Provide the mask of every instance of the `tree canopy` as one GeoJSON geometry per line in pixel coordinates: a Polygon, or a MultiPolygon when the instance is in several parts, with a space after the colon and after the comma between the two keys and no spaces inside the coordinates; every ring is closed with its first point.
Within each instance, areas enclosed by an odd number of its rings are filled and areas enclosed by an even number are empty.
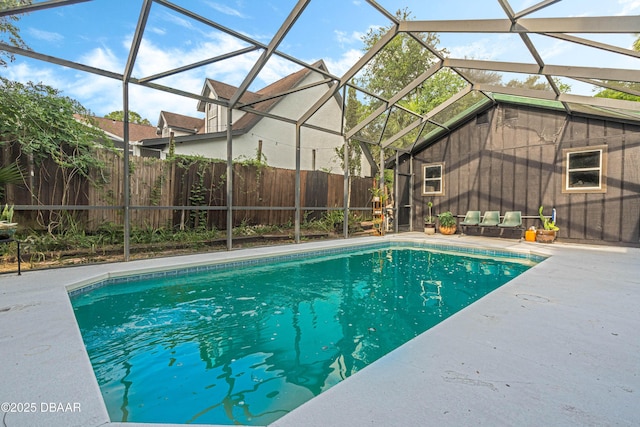
{"type": "MultiPolygon", "coordinates": [[[[354,78],[353,85],[363,89],[359,97],[349,96],[347,100],[346,121],[347,130],[353,127],[402,90],[438,61],[438,56],[448,56],[447,50],[439,47],[440,40],[437,33],[422,32],[424,33],[399,33],[393,38],[368,62],[359,75],[354,78]]],[[[516,87],[541,90],[551,90],[551,85],[536,75],[503,83],[501,74],[496,72],[469,69],[455,70],[445,67],[436,72],[401,99],[398,104],[376,119],[358,133],[357,138],[374,143],[387,140],[417,120],[417,115],[424,116],[463,90],[470,83],[486,83],[490,85],[516,87]]],[[[473,92],[462,97],[432,118],[436,122],[444,124],[477,103],[481,96],[473,92]]],[[[373,28],[363,37],[364,51],[370,50],[393,26],[373,28]]],[[[416,128],[393,145],[405,147],[417,138],[420,130],[416,128]]],[[[410,11],[406,8],[395,12],[399,21],[412,19],[410,11]]],[[[568,92],[570,87],[556,79],[555,84],[561,92],[568,92]]],[[[429,124],[425,132],[435,125],[429,124]]],[[[377,149],[373,148],[374,156],[377,149]]]]}
{"type": "MultiPolygon", "coordinates": [[[[28,49],[28,47],[21,37],[19,32],[19,28],[13,24],[19,20],[19,16],[4,16],[0,18],[0,41],[18,47],[25,49],[28,49]]],[[[0,9],[6,9],[24,5],[31,4],[31,0],[0,0],[0,9]]],[[[14,55],[6,51],[0,50],[0,66],[5,67],[7,66],[7,60],[12,63],[15,59],[14,55]]]]}
{"type": "Polygon", "coordinates": [[[84,116],[88,120],[90,114],[78,101],[62,95],[58,90],[43,84],[30,82],[25,84],[0,77],[0,144],[20,143],[21,152],[33,156],[35,162],[51,157],[59,166],[72,169],[83,176],[88,176],[89,168],[98,164],[93,153],[97,142],[110,147],[110,142],[102,131],[95,127],[87,126],[76,119],[74,115],[84,116]]]}

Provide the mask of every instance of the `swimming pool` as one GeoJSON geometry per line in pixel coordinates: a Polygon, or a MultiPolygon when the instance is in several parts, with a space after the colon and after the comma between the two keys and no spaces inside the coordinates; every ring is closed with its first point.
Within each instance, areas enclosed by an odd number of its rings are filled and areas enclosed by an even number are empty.
{"type": "Polygon", "coordinates": [[[534,256],[506,259],[507,253],[454,253],[417,246],[388,244],[312,254],[295,254],[277,259],[259,259],[105,280],[75,292],[72,301],[77,320],[112,421],[265,425],[339,382],[526,270],[541,259],[534,256]]]}

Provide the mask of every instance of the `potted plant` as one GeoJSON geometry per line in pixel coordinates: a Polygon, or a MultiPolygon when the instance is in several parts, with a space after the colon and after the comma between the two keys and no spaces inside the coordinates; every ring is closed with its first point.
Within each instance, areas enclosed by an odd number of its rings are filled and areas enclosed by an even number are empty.
{"type": "Polygon", "coordinates": [[[18,224],[12,222],[13,218],[14,210],[14,205],[9,206],[7,203],[4,208],[0,214],[0,240],[12,238],[16,230],[18,224]]]}
{"type": "Polygon", "coordinates": [[[372,187],[370,190],[372,195],[373,201],[376,202],[384,202],[385,200],[385,193],[383,189],[379,187],[372,187]]]}
{"type": "Polygon", "coordinates": [[[432,214],[432,209],[433,203],[429,201],[427,205],[428,209],[428,213],[424,218],[424,228],[425,234],[430,235],[436,234],[435,233],[436,228],[435,223],[435,218],[432,214]]]}
{"type": "Polygon", "coordinates": [[[536,241],[542,243],[553,243],[556,238],[556,234],[559,229],[560,228],[555,225],[555,221],[543,215],[543,206],[540,206],[539,211],[539,215],[541,220],[543,224],[543,228],[537,229],[536,234],[536,241]]]}
{"type": "Polygon", "coordinates": [[[438,215],[438,220],[440,224],[439,228],[440,234],[450,235],[456,232],[457,223],[456,219],[451,212],[447,211],[438,215]]]}

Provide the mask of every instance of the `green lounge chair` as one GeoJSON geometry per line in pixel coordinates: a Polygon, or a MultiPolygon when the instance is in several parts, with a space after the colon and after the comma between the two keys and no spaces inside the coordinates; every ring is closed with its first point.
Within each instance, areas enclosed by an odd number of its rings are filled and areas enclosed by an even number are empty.
{"type": "Polygon", "coordinates": [[[475,226],[479,224],[480,222],[481,216],[481,212],[479,211],[467,211],[467,212],[464,219],[460,223],[460,225],[467,226],[475,226]]]}
{"type": "Polygon", "coordinates": [[[510,211],[506,212],[502,221],[498,226],[508,228],[517,228],[522,226],[521,211],[510,211]]]}
{"type": "Polygon", "coordinates": [[[481,222],[479,224],[480,226],[485,227],[490,227],[497,226],[500,222],[500,212],[498,211],[486,211],[481,222]]]}

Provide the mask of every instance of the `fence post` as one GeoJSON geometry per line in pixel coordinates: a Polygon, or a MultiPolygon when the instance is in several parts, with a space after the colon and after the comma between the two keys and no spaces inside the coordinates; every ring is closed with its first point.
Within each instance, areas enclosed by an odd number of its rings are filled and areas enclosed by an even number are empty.
{"type": "Polygon", "coordinates": [[[226,226],[227,230],[227,249],[232,251],[233,245],[232,237],[233,225],[233,212],[232,208],[233,204],[233,167],[232,134],[232,108],[230,105],[227,109],[227,169],[226,183],[227,201],[227,216],[226,220],[227,224],[226,226]]]}
{"type": "Polygon", "coordinates": [[[300,229],[301,207],[301,180],[300,176],[301,158],[300,148],[301,146],[301,128],[299,124],[296,124],[295,132],[296,142],[296,148],[295,159],[296,163],[295,184],[295,219],[294,223],[295,243],[300,243],[300,229]]]}

